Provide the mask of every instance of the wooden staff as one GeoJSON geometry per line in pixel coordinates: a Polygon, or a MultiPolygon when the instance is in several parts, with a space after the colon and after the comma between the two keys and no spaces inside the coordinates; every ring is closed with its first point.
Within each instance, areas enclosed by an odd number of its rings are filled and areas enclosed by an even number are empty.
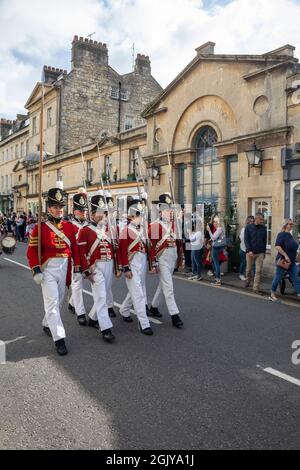
{"type": "Polygon", "coordinates": [[[38,219],[38,254],[39,264],[42,265],[42,256],[41,252],[42,242],[41,226],[42,220],[42,185],[43,163],[43,150],[44,142],[43,144],[44,136],[43,124],[44,114],[44,85],[42,82],[42,98],[41,102],[40,125],[40,147],[39,170],[39,186],[38,219]]]}

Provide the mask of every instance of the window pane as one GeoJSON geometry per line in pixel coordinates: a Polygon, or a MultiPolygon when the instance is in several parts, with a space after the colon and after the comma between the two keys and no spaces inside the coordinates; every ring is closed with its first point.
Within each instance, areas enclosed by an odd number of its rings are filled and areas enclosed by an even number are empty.
{"type": "Polygon", "coordinates": [[[212,169],[212,183],[218,183],[219,181],[219,175],[220,171],[219,164],[213,164],[212,169]]]}
{"type": "Polygon", "coordinates": [[[210,166],[205,166],[204,169],[204,184],[211,184],[212,178],[212,167],[210,166]]]}

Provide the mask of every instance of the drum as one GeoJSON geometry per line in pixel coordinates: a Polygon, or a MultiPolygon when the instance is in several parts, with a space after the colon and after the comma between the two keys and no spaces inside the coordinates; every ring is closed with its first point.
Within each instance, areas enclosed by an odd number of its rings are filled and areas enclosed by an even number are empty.
{"type": "Polygon", "coordinates": [[[16,239],[13,237],[9,236],[5,236],[1,241],[2,249],[3,253],[8,254],[6,255],[11,255],[14,253],[16,246],[16,239]]]}

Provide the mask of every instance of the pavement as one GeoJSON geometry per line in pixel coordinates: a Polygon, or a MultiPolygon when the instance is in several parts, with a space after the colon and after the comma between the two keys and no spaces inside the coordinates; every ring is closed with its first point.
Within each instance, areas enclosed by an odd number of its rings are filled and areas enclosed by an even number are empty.
{"type": "MultiPolygon", "coordinates": [[[[239,273],[229,272],[222,275],[222,284],[223,286],[245,291],[245,282],[240,280],[239,273]]],[[[277,295],[279,301],[283,301],[287,300],[292,302],[299,303],[296,293],[291,284],[287,279],[286,281],[286,287],[284,295],[281,295],[278,286],[277,295]]],[[[264,296],[269,298],[270,295],[273,278],[269,276],[263,275],[261,282],[260,291],[264,296]]],[[[203,280],[201,283],[210,285],[214,281],[214,277],[209,277],[205,269],[202,274],[203,280]]],[[[182,279],[187,279],[192,273],[185,273],[181,271],[174,274],[178,277],[182,279]]],[[[251,293],[252,286],[248,289],[246,291],[251,293]]]]}
{"type": "MultiPolygon", "coordinates": [[[[225,285],[219,289],[207,283],[195,283],[179,277],[174,278],[176,297],[185,325],[183,331],[173,328],[164,304],[161,308],[163,315],[162,321],[153,323],[154,337],[145,337],[139,333],[136,322],[127,325],[119,316],[113,322],[117,343],[109,345],[103,342],[98,331],[87,327],[80,327],[64,302],[62,317],[67,333],[68,356],[62,357],[57,356],[51,340],[42,333],[43,304],[40,288],[33,283],[31,273],[26,267],[25,245],[20,244],[13,256],[0,256],[0,339],[6,343],[6,364],[0,365],[0,449],[93,449],[114,450],[259,449],[300,449],[299,418],[300,366],[292,363],[293,345],[300,337],[300,306],[296,303],[273,304],[242,289],[225,285]]],[[[115,281],[113,292],[116,303],[120,303],[126,295],[125,281],[115,281]]],[[[150,300],[157,285],[157,276],[148,276],[148,296],[150,300]]],[[[92,306],[91,287],[86,283],[85,303],[88,311],[92,306]]]]}

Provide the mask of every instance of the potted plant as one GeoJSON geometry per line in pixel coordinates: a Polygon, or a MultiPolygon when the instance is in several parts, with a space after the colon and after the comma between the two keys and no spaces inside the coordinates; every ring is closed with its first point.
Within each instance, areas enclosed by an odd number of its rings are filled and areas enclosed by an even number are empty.
{"type": "Polygon", "coordinates": [[[136,177],[135,173],[132,173],[127,175],[127,180],[130,181],[136,181],[136,177]]]}

